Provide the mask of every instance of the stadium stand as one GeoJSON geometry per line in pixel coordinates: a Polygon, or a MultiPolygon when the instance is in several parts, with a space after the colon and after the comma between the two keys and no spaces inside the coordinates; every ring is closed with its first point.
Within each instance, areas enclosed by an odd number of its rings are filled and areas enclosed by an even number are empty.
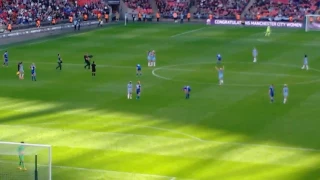
{"type": "Polygon", "coordinates": [[[249,0],[196,0],[197,11],[194,14],[195,18],[199,18],[206,19],[208,18],[210,14],[215,18],[218,19],[233,19],[240,15],[241,13],[245,8],[249,2],[249,0]]]}
{"type": "Polygon", "coordinates": [[[48,0],[42,0],[34,2],[29,0],[9,0],[5,1],[0,1],[0,21],[6,24],[10,22],[14,25],[23,25],[34,24],[37,19],[41,20],[41,22],[51,22],[54,17],[57,21],[64,20],[68,19],[70,15],[75,15],[77,16],[86,13],[90,16],[95,16],[98,12],[102,12],[105,8],[105,4],[100,0],[91,0],[69,1],[64,1],[56,0],[52,3],[48,0]]]}
{"type": "Polygon", "coordinates": [[[303,21],[305,15],[308,14],[313,14],[319,9],[320,5],[320,0],[258,0],[250,7],[248,11],[245,15],[245,18],[251,20],[261,20],[282,21],[303,21]]]}
{"type": "Polygon", "coordinates": [[[188,1],[182,0],[156,0],[156,5],[157,3],[158,10],[164,19],[165,18],[172,18],[173,13],[176,12],[182,13],[186,15],[189,11],[189,7],[190,3],[188,1]]]}
{"type": "Polygon", "coordinates": [[[128,7],[132,9],[137,13],[141,13],[152,14],[153,12],[152,8],[149,2],[149,0],[126,0],[124,1],[127,6],[128,7]]]}

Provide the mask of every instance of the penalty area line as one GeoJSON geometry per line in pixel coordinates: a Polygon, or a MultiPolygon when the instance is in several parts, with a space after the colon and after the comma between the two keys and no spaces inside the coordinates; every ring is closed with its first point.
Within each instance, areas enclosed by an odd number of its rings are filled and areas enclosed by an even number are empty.
{"type": "Polygon", "coordinates": [[[182,33],[176,34],[172,36],[169,36],[172,38],[180,36],[187,34],[188,34],[200,31],[206,28],[207,27],[203,27],[203,28],[196,29],[188,31],[182,33]]]}

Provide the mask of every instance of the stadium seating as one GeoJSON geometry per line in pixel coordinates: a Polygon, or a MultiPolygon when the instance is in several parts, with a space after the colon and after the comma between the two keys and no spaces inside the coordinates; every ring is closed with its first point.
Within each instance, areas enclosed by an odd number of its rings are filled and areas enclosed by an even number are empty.
{"type": "Polygon", "coordinates": [[[197,12],[194,13],[195,17],[198,18],[208,18],[209,14],[211,14],[216,18],[230,19],[229,18],[233,19],[235,18],[237,14],[241,14],[241,13],[247,5],[249,1],[250,0],[196,0],[197,12]]]}
{"type": "Polygon", "coordinates": [[[246,19],[259,20],[265,20],[286,21],[303,21],[304,16],[307,14],[314,14],[317,10],[320,4],[320,0],[258,0],[250,7],[248,12],[245,15],[246,19]]]}
{"type": "Polygon", "coordinates": [[[149,2],[149,0],[125,0],[124,2],[126,3],[127,7],[131,8],[132,9],[137,13],[141,13],[152,14],[153,12],[152,8],[149,2]]]}
{"type": "Polygon", "coordinates": [[[184,0],[156,0],[156,2],[158,9],[161,14],[163,18],[172,18],[172,14],[176,11],[180,13],[181,12],[183,12],[185,14],[189,12],[189,2],[184,0]]]}
{"type": "Polygon", "coordinates": [[[27,0],[27,4],[23,4],[21,0],[15,1],[9,0],[5,1],[0,1],[0,20],[6,23],[10,22],[14,24],[27,24],[34,23],[40,13],[40,18],[42,22],[50,22],[53,17],[55,17],[59,20],[68,19],[69,14],[77,14],[86,12],[90,15],[96,14],[99,10],[100,11],[104,9],[105,5],[102,0],[82,0],[74,1],[74,0],[66,2],[64,1],[55,0],[54,3],[49,3],[49,0],[41,0],[41,5],[36,2],[28,1],[27,0]]]}

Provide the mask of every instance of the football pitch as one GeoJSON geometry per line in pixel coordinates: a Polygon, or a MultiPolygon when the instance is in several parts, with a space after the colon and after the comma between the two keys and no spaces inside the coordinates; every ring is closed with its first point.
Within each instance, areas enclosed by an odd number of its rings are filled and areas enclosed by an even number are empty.
{"type": "MultiPolygon", "coordinates": [[[[53,157],[52,179],[57,180],[245,180],[295,180],[320,179],[320,130],[320,110],[320,37],[317,31],[306,33],[302,30],[274,29],[270,37],[264,37],[265,28],[257,28],[218,26],[167,24],[129,24],[128,26],[114,25],[91,31],[36,40],[0,48],[8,50],[10,67],[0,67],[0,140],[52,145],[53,157]],[[130,80],[134,85],[140,80],[142,87],[141,100],[127,100],[127,85],[130,80]],[[224,85],[218,86],[218,74],[215,69],[217,53],[222,55],[225,70],[224,85]],[[92,54],[97,66],[97,76],[92,78],[90,70],[85,70],[83,56],[86,53],[92,54]],[[157,55],[157,67],[147,67],[147,50],[155,50],[157,55]],[[25,80],[19,80],[16,74],[18,61],[23,61],[25,69],[25,80]],[[34,62],[37,68],[37,82],[31,81],[29,66],[34,62]],[[270,103],[268,90],[270,83],[275,85],[275,103],[270,103]],[[283,104],[282,89],[284,84],[288,84],[289,90],[288,102],[283,104]],[[190,85],[192,90],[190,99],[186,100],[182,88],[186,85],[190,85]],[[301,70],[305,53],[309,58],[309,71],[301,70]],[[62,71],[56,70],[58,52],[63,57],[62,71]],[[252,50],[255,46],[259,53],[257,64],[252,62],[252,50]],[[135,68],[137,64],[141,64],[143,75],[137,78],[135,68]]],[[[15,169],[18,164],[16,156],[10,157],[0,152],[0,179],[20,180],[34,172],[31,166],[25,173],[15,169]]],[[[47,158],[45,153],[41,153],[39,159],[47,158]]]]}

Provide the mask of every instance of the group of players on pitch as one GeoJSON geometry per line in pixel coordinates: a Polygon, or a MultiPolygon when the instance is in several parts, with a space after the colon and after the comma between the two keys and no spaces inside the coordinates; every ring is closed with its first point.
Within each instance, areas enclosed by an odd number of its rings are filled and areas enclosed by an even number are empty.
{"type": "MultiPolygon", "coordinates": [[[[90,59],[94,56],[85,53],[84,58],[85,64],[84,69],[90,69],[91,67],[92,76],[96,76],[96,65],[94,61],[91,63],[90,59]]],[[[156,54],[154,50],[147,52],[148,67],[156,67],[156,54]]],[[[225,70],[224,66],[220,67],[215,66],[218,73],[219,85],[224,85],[224,70],[225,70]]],[[[24,70],[23,63],[19,61],[18,66],[18,70],[17,74],[19,77],[19,79],[24,79],[24,70]]],[[[131,80],[127,86],[127,98],[132,100],[133,86],[131,80]]],[[[31,73],[31,77],[32,81],[36,81],[36,68],[35,63],[32,63],[30,67],[31,73]]],[[[136,95],[136,99],[140,99],[141,87],[141,83],[139,80],[135,86],[136,95]]],[[[287,101],[287,98],[289,94],[289,90],[287,85],[285,84],[283,88],[283,93],[284,99],[283,101],[284,105],[287,101]]],[[[191,87],[188,85],[183,87],[183,90],[186,96],[186,100],[190,98],[191,87]]],[[[274,103],[274,95],[275,93],[273,85],[270,85],[269,90],[270,101],[274,103]]],[[[9,58],[8,52],[6,50],[3,55],[4,62],[2,66],[8,66],[9,58]]],[[[307,55],[305,55],[303,61],[303,65],[301,69],[309,70],[308,61],[307,55]]],[[[136,74],[139,78],[142,74],[142,68],[140,64],[136,64],[136,74]]],[[[253,58],[253,62],[256,63],[257,61],[258,52],[256,48],[253,48],[252,53],[253,58]]],[[[59,53],[57,63],[58,63],[57,70],[62,70],[62,59],[59,53]]],[[[222,61],[222,57],[221,54],[217,54],[216,59],[217,57],[217,64],[220,65],[222,61]]],[[[265,35],[270,37],[271,32],[270,27],[268,27],[265,35]]]]}

